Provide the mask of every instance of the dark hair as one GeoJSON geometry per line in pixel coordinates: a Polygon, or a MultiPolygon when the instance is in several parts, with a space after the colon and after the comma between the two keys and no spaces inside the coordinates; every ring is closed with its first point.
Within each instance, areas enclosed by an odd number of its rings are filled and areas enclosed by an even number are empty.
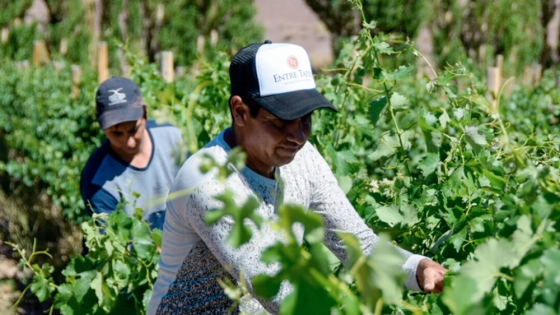
{"type": "MultiPolygon", "coordinates": [[[[251,117],[254,118],[257,116],[261,107],[255,100],[249,97],[244,97],[246,98],[242,98],[243,103],[247,104],[249,108],[251,117]]],[[[230,114],[233,122],[233,114],[231,110],[231,106],[229,106],[230,110],[230,114]]],[[[229,104],[231,104],[231,98],[234,96],[232,95],[229,100],[229,104]]]]}
{"type": "Polygon", "coordinates": [[[255,118],[258,114],[261,107],[254,99],[250,98],[245,98],[243,99],[242,99],[244,103],[248,105],[250,110],[251,117],[255,118]]]}

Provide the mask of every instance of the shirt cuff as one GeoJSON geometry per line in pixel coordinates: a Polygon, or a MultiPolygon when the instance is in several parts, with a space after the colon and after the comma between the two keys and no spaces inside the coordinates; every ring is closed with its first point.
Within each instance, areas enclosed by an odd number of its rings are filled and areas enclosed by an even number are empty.
{"type": "Polygon", "coordinates": [[[424,256],[414,254],[408,258],[402,266],[404,270],[408,276],[405,285],[407,289],[415,291],[422,291],[418,283],[416,275],[416,271],[419,263],[422,259],[430,259],[424,256]]]}

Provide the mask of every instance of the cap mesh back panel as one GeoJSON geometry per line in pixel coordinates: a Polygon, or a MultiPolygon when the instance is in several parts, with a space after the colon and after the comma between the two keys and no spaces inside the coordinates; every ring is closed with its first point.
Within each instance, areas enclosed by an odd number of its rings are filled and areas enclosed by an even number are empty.
{"type": "Polygon", "coordinates": [[[229,69],[231,85],[231,94],[241,96],[242,98],[247,97],[251,98],[260,96],[258,79],[255,67],[255,56],[259,48],[267,41],[262,43],[257,43],[249,45],[240,50],[233,58],[229,69]]]}

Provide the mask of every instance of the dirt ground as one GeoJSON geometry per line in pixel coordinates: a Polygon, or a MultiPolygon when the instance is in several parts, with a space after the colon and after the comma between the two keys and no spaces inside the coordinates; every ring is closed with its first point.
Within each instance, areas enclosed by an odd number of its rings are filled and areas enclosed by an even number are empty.
{"type": "Polygon", "coordinates": [[[329,65],[333,59],[331,45],[331,38],[330,34],[324,25],[313,11],[307,5],[304,0],[254,0],[257,11],[256,20],[264,26],[266,30],[266,38],[274,42],[287,42],[297,44],[305,48],[309,55],[313,66],[318,68],[329,65]]]}

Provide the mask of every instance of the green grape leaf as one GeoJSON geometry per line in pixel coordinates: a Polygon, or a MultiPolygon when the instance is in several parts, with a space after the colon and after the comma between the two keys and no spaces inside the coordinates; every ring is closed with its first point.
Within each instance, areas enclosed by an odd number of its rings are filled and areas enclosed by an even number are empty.
{"type": "Polygon", "coordinates": [[[90,271],[81,273],[80,278],[76,280],[73,291],[75,296],[78,303],[83,303],[86,296],[91,289],[90,284],[93,279],[96,275],[97,274],[96,270],[92,270],[90,271]]]}
{"type": "Polygon", "coordinates": [[[536,259],[532,259],[517,269],[514,276],[514,280],[513,285],[515,294],[517,298],[521,298],[528,288],[531,283],[535,281],[542,271],[541,263],[536,259]]]}
{"type": "Polygon", "coordinates": [[[146,223],[141,221],[135,220],[133,223],[131,232],[132,242],[134,250],[141,259],[149,260],[152,256],[155,250],[155,248],[151,235],[149,227],[146,223]]]}
{"type": "Polygon", "coordinates": [[[428,153],[424,159],[418,164],[418,166],[421,170],[424,176],[427,176],[435,171],[440,162],[439,154],[433,153],[428,153]]]}
{"type": "Polygon", "coordinates": [[[369,116],[372,124],[374,127],[377,123],[379,119],[380,115],[385,108],[388,103],[386,97],[382,97],[369,103],[369,116]]]}
{"type": "Polygon", "coordinates": [[[404,219],[402,215],[395,206],[383,206],[375,209],[376,212],[380,220],[392,226],[396,225],[404,221],[404,219]]]}
{"type": "Polygon", "coordinates": [[[409,107],[407,106],[409,102],[407,98],[404,96],[396,92],[394,92],[391,97],[390,99],[390,103],[393,109],[405,109],[409,107]]]}
{"type": "Polygon", "coordinates": [[[394,155],[399,147],[399,143],[395,136],[391,136],[390,134],[384,134],[380,140],[377,148],[372,154],[368,155],[371,160],[376,161],[384,157],[388,157],[394,155]]]}
{"type": "Polygon", "coordinates": [[[352,187],[352,179],[350,176],[344,175],[346,176],[337,176],[338,185],[339,185],[346,195],[351,189],[352,187]]]}
{"type": "Polygon", "coordinates": [[[411,74],[414,69],[412,66],[408,66],[401,65],[398,69],[392,72],[387,73],[386,75],[387,79],[392,80],[402,80],[408,78],[411,74]]]}
{"type": "Polygon", "coordinates": [[[330,154],[334,154],[333,159],[334,165],[335,175],[345,175],[352,172],[352,164],[359,162],[356,158],[354,153],[348,150],[338,151],[333,150],[330,154]]]}
{"type": "Polygon", "coordinates": [[[442,128],[447,128],[447,124],[452,121],[447,112],[448,111],[443,110],[443,112],[439,117],[439,122],[442,128]]]}
{"type": "Polygon", "coordinates": [[[364,264],[361,258],[362,254],[360,245],[356,237],[350,234],[342,233],[338,233],[348,250],[349,258],[348,256],[347,267],[355,277],[357,286],[366,305],[373,308],[381,297],[388,303],[397,303],[401,301],[403,284],[406,277],[401,267],[405,259],[396,248],[396,247],[389,243],[385,235],[381,234],[379,239],[374,249],[364,264]]]}
{"type": "Polygon", "coordinates": [[[489,180],[492,186],[500,191],[503,191],[508,183],[506,179],[502,177],[497,175],[489,170],[485,169],[484,167],[483,172],[484,176],[489,180]]]}
{"type": "Polygon", "coordinates": [[[456,277],[452,283],[451,287],[445,289],[442,295],[442,299],[452,312],[453,314],[462,315],[469,315],[469,309],[476,304],[478,300],[475,294],[479,289],[476,280],[470,277],[456,277]]]}
{"type": "Polygon", "coordinates": [[[383,41],[382,42],[378,37],[374,38],[374,41],[373,45],[376,50],[381,54],[392,54],[394,51],[392,47],[387,43],[383,41]]]}
{"type": "Polygon", "coordinates": [[[103,275],[101,272],[97,272],[95,277],[93,278],[89,284],[89,287],[94,291],[97,298],[100,304],[102,304],[103,298],[104,297],[103,292],[103,275]]]}
{"type": "Polygon", "coordinates": [[[469,144],[472,148],[473,150],[476,154],[487,145],[487,141],[485,136],[482,132],[481,134],[479,127],[475,126],[466,126],[465,139],[469,144]]]}
{"type": "MultiPolygon", "coordinates": [[[[262,274],[255,276],[252,280],[253,288],[256,294],[267,299],[271,298],[278,294],[282,280],[281,278],[274,276],[270,276],[262,274]]],[[[273,260],[274,261],[278,258],[274,257],[273,260]]]]}
{"type": "Polygon", "coordinates": [[[238,207],[235,201],[233,192],[227,188],[223,193],[215,197],[218,200],[223,202],[224,206],[222,209],[212,209],[205,214],[205,221],[210,225],[217,223],[224,216],[232,216],[234,223],[229,235],[228,236],[227,241],[232,247],[237,248],[249,241],[253,234],[252,229],[244,224],[245,218],[252,220],[259,228],[262,221],[262,218],[257,214],[255,212],[259,205],[259,201],[253,196],[249,197],[241,207],[238,207]]]}
{"type": "Polygon", "coordinates": [[[544,280],[543,287],[543,297],[544,301],[546,301],[548,305],[557,305],[558,299],[560,295],[560,273],[558,269],[558,264],[560,257],[560,249],[556,248],[550,248],[545,251],[540,259],[544,270],[544,274],[543,276],[544,280]]]}
{"type": "Polygon", "coordinates": [[[131,271],[129,266],[121,260],[114,261],[113,268],[116,278],[122,280],[128,280],[129,276],[131,275],[131,271]]]}
{"type": "Polygon", "coordinates": [[[71,284],[66,283],[61,285],[57,288],[57,293],[55,297],[54,302],[55,307],[59,308],[68,303],[74,296],[73,292],[73,288],[71,284]]]}
{"type": "Polygon", "coordinates": [[[296,283],[295,282],[293,291],[283,301],[280,307],[280,314],[330,314],[332,309],[337,303],[324,288],[313,285],[305,281],[300,281],[296,283]]]}
{"type": "Polygon", "coordinates": [[[36,273],[33,278],[30,288],[32,292],[36,295],[39,301],[43,302],[50,298],[52,293],[55,288],[51,284],[51,279],[47,278],[41,273],[36,273]]]}
{"type": "Polygon", "coordinates": [[[284,204],[279,207],[278,211],[280,215],[279,225],[286,231],[290,231],[291,233],[293,224],[297,222],[302,224],[304,228],[304,236],[307,241],[312,244],[318,243],[323,241],[325,232],[324,229],[322,216],[312,211],[308,211],[299,205],[284,204]]]}
{"type": "Polygon", "coordinates": [[[449,238],[449,242],[453,245],[453,247],[457,252],[461,252],[461,247],[466,239],[468,230],[465,226],[464,228],[455,233],[449,238]]]}

